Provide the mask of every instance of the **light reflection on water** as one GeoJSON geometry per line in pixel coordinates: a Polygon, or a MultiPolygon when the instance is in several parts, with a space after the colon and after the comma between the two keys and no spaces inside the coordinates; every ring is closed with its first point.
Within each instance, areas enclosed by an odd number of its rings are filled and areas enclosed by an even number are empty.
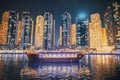
{"type": "Polygon", "coordinates": [[[37,78],[45,80],[48,79],[53,79],[51,80],[56,79],[71,79],[75,80],[82,79],[84,77],[88,79],[90,79],[90,71],[88,67],[83,67],[77,63],[45,63],[41,64],[29,64],[29,67],[26,67],[21,70],[21,75],[23,78],[27,76],[29,79],[29,76],[32,76],[33,78],[37,78]]]}
{"type": "Polygon", "coordinates": [[[29,63],[27,58],[26,55],[22,54],[13,54],[15,55],[9,54],[0,54],[0,80],[120,80],[120,55],[85,55],[82,59],[81,58],[79,63],[29,63]]]}

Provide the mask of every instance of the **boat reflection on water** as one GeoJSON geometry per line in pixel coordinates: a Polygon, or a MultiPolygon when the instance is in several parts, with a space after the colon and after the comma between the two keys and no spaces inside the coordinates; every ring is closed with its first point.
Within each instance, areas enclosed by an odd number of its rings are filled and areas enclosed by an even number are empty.
{"type": "Polygon", "coordinates": [[[79,61],[79,63],[29,63],[27,56],[24,54],[0,54],[0,80],[120,80],[120,55],[86,55],[82,57],[79,61]]]}
{"type": "Polygon", "coordinates": [[[64,79],[69,80],[120,80],[120,54],[119,56],[117,55],[87,55],[78,61],[80,62],[78,63],[29,63],[29,65],[28,66],[23,68],[22,70],[21,68],[21,80],[27,79],[27,80],[31,79],[31,80],[33,79],[38,80],[36,79],[41,80],[66,80],[64,79]]]}
{"type": "Polygon", "coordinates": [[[29,66],[22,69],[21,72],[22,79],[32,79],[30,78],[35,79],[46,80],[50,79],[54,80],[53,79],[57,80],[62,79],[69,79],[76,80],[83,79],[90,80],[90,69],[88,67],[82,66],[78,63],[40,63],[42,64],[34,63],[29,63],[29,66]]]}

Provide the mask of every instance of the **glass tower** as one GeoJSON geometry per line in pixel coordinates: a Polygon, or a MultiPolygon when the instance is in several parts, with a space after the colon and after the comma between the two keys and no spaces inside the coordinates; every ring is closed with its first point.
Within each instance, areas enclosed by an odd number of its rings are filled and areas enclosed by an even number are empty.
{"type": "Polygon", "coordinates": [[[88,46],[88,24],[89,22],[87,17],[83,17],[85,18],[76,18],[76,26],[77,24],[76,33],[76,46],[79,47],[84,48],[88,46]]]}
{"type": "Polygon", "coordinates": [[[38,16],[37,16],[36,20],[36,24],[35,37],[35,48],[40,49],[41,48],[42,50],[43,46],[43,40],[44,26],[44,17],[40,15],[38,16]]]}
{"type": "Polygon", "coordinates": [[[107,30],[108,45],[113,46],[111,45],[115,45],[116,48],[120,48],[120,2],[116,2],[108,4],[108,6],[104,15],[104,23],[107,30]]]}
{"type": "Polygon", "coordinates": [[[15,45],[17,45],[17,32],[18,24],[17,26],[18,20],[18,13],[14,11],[10,10],[11,11],[7,11],[3,13],[2,23],[4,28],[3,34],[4,32],[4,37],[6,37],[5,40],[6,38],[5,42],[6,40],[6,44],[9,49],[14,49],[15,45]]]}
{"type": "Polygon", "coordinates": [[[55,22],[53,18],[53,14],[49,12],[45,12],[44,17],[44,35],[43,46],[45,50],[47,50],[52,49],[52,48],[54,45],[55,35],[54,37],[55,31],[55,24],[54,26],[55,22]]]}
{"type": "Polygon", "coordinates": [[[32,40],[33,36],[32,38],[33,34],[33,24],[34,24],[30,14],[29,12],[23,12],[22,17],[22,29],[21,42],[21,47],[24,49],[29,49],[32,45],[32,44],[33,38],[32,40]]]}
{"type": "Polygon", "coordinates": [[[70,33],[71,21],[71,17],[70,13],[66,12],[65,11],[62,15],[62,46],[67,47],[71,46],[70,45],[70,33]]]}

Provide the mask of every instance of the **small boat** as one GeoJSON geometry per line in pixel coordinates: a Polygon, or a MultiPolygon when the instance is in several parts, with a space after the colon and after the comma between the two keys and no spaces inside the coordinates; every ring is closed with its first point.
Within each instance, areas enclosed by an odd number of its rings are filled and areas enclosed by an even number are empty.
{"type": "Polygon", "coordinates": [[[79,59],[83,57],[81,56],[85,55],[81,52],[73,52],[61,51],[63,52],[59,51],[46,51],[42,52],[41,50],[41,52],[31,51],[27,51],[25,52],[30,62],[79,62],[79,59]]]}

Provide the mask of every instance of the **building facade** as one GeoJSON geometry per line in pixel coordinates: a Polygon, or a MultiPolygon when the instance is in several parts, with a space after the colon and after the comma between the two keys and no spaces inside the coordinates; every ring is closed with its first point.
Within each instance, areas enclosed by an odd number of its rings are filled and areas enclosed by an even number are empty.
{"type": "Polygon", "coordinates": [[[33,27],[34,23],[29,12],[23,12],[22,15],[22,28],[21,41],[21,48],[24,49],[29,49],[33,44],[33,27]]]}
{"type": "Polygon", "coordinates": [[[120,48],[120,2],[116,2],[108,4],[107,8],[104,15],[104,23],[107,30],[108,45],[110,46],[115,45],[116,48],[120,48]]]}
{"type": "Polygon", "coordinates": [[[76,38],[77,42],[76,43],[77,47],[79,47],[84,48],[88,46],[88,25],[89,23],[87,18],[86,17],[82,19],[80,18],[79,20],[77,17],[76,22],[77,27],[76,32],[76,38]]]}
{"type": "Polygon", "coordinates": [[[5,12],[4,11],[2,18],[2,24],[1,31],[2,33],[1,34],[2,38],[1,41],[3,45],[7,45],[7,48],[10,49],[14,49],[17,44],[17,33],[18,23],[17,25],[18,21],[18,18],[19,16],[17,12],[10,10],[5,12]]]}
{"type": "Polygon", "coordinates": [[[71,46],[75,47],[76,45],[76,24],[72,24],[70,28],[70,42],[71,46]]]}
{"type": "Polygon", "coordinates": [[[7,37],[8,24],[9,16],[9,11],[7,11],[3,13],[2,17],[1,30],[1,40],[0,40],[2,45],[6,45],[7,37]]]}
{"type": "Polygon", "coordinates": [[[2,35],[3,31],[2,33],[3,28],[2,30],[2,24],[0,24],[0,45],[3,45],[2,41],[3,33],[2,35]]]}
{"type": "Polygon", "coordinates": [[[55,38],[55,34],[54,36],[55,32],[55,22],[53,16],[53,14],[49,12],[45,12],[44,17],[44,33],[43,46],[44,49],[47,50],[51,49],[54,45],[55,41],[54,42],[55,38]]]}
{"type": "Polygon", "coordinates": [[[36,24],[35,35],[35,48],[40,49],[44,48],[43,47],[43,43],[44,31],[44,17],[40,15],[41,16],[37,16],[36,20],[36,24]]]}
{"type": "Polygon", "coordinates": [[[100,17],[99,13],[94,13],[96,14],[92,14],[90,17],[91,22],[89,24],[89,46],[90,48],[94,48],[99,52],[101,52],[102,44],[102,29],[100,17]]]}
{"type": "Polygon", "coordinates": [[[102,46],[108,46],[108,42],[107,35],[106,28],[102,28],[102,46]]]}
{"type": "Polygon", "coordinates": [[[60,31],[59,40],[59,44],[61,47],[62,43],[62,26],[60,26],[60,31]]]}
{"type": "Polygon", "coordinates": [[[17,43],[15,43],[19,46],[20,46],[21,38],[22,26],[22,21],[18,21],[18,25],[17,34],[17,43]]]}
{"type": "Polygon", "coordinates": [[[7,45],[10,45],[12,47],[11,45],[17,45],[17,35],[18,21],[18,13],[14,11],[9,11],[9,17],[8,24],[7,37],[7,45]]]}
{"type": "Polygon", "coordinates": [[[65,11],[62,15],[62,46],[67,47],[71,46],[70,45],[70,33],[71,21],[71,17],[70,13],[66,12],[65,11]]]}

